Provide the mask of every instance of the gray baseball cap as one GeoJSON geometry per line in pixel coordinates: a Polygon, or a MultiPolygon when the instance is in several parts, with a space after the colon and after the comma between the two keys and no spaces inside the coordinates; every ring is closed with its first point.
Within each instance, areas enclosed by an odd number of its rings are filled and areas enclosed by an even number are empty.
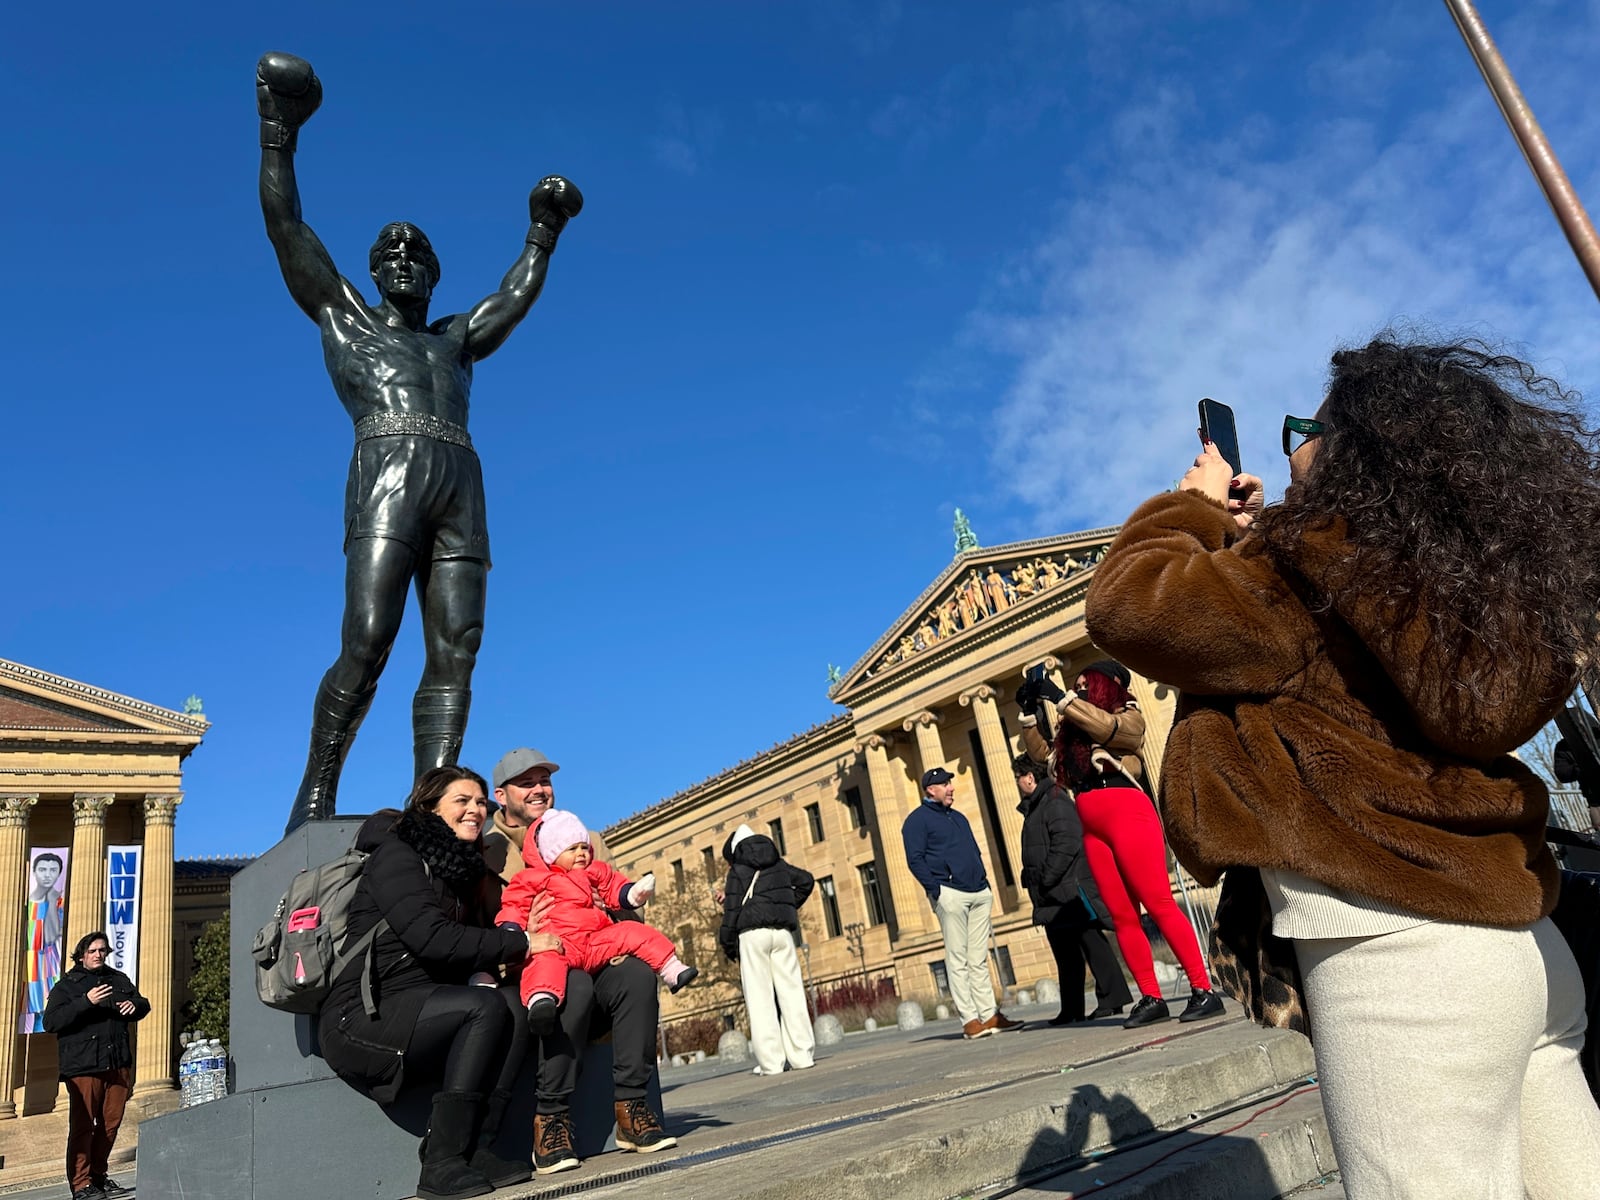
{"type": "Polygon", "coordinates": [[[559,766],[537,749],[519,748],[506,753],[496,764],[492,774],[492,782],[495,789],[503,787],[506,781],[514,778],[533,768],[544,767],[553,773],[559,770],[559,766]]]}

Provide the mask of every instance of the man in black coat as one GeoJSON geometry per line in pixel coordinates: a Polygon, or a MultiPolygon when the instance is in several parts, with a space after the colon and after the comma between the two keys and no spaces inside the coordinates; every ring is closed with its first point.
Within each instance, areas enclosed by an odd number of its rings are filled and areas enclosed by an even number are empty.
{"type": "Polygon", "coordinates": [[[56,1034],[59,1078],[68,1085],[69,1123],[66,1164],[73,1200],[96,1200],[129,1194],[107,1176],[108,1160],[118,1132],[130,1090],[133,1058],[128,1026],[149,1014],[150,1002],[139,993],[127,975],[107,965],[110,943],[105,931],[93,931],[79,940],[71,956],[75,965],[52,987],[43,1017],[45,1031],[56,1034]]]}
{"type": "Polygon", "coordinates": [[[1132,999],[1125,977],[1102,929],[1107,912],[1084,855],[1082,824],[1072,798],[1050,778],[1046,768],[1024,755],[1014,761],[1013,768],[1022,801],[1018,806],[1024,817],[1021,851],[1022,881],[1033,903],[1033,924],[1043,927],[1057,966],[1063,1009],[1049,1024],[1062,1025],[1084,1020],[1085,964],[1093,971],[1098,1005],[1089,1019],[1117,1015],[1132,999]]]}

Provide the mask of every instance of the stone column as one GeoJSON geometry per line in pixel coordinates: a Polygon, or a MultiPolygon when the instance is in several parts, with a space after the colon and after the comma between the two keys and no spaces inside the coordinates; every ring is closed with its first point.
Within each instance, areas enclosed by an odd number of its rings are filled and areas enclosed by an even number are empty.
{"type": "Polygon", "coordinates": [[[1161,763],[1171,722],[1163,719],[1161,702],[1156,696],[1154,686],[1145,678],[1130,671],[1131,681],[1130,692],[1146,720],[1146,730],[1140,754],[1148,775],[1147,781],[1153,792],[1158,791],[1161,763]]]}
{"type": "Polygon", "coordinates": [[[66,933],[64,952],[69,953],[83,935],[105,927],[107,872],[105,850],[105,815],[115,798],[113,793],[77,793],[73,798],[74,825],[70,864],[66,933]]]}
{"type": "Polygon", "coordinates": [[[923,710],[914,714],[903,722],[902,728],[915,736],[923,772],[937,768],[947,767],[944,750],[937,727],[943,722],[938,714],[930,710],[923,710]]]}
{"type": "Polygon", "coordinates": [[[174,822],[182,794],[147,794],[144,799],[145,824],[140,907],[139,990],[151,1003],[151,1011],[137,1027],[135,1094],[172,1089],[173,995],[173,938],[174,822]]]}
{"type": "Polygon", "coordinates": [[[857,743],[866,756],[875,819],[885,863],[898,936],[902,940],[928,933],[934,926],[934,920],[923,889],[911,874],[906,859],[901,829],[905,817],[894,770],[890,765],[887,739],[874,733],[857,743]]]}
{"type": "Polygon", "coordinates": [[[28,863],[26,847],[26,830],[31,808],[38,803],[38,793],[0,795],[0,914],[10,914],[0,920],[0,1014],[5,1018],[0,1030],[0,1120],[16,1118],[18,1114],[12,1089],[18,1040],[16,1014],[20,1013],[23,986],[22,969],[24,959],[22,909],[28,894],[28,863]]]}
{"type": "Polygon", "coordinates": [[[973,709],[977,722],[980,741],[990,779],[995,792],[996,806],[1000,817],[1003,848],[1013,868],[1013,874],[1020,895],[1022,815],[1018,810],[1020,799],[1011,765],[1012,760],[1001,723],[997,702],[1002,693],[990,684],[981,684],[960,694],[960,703],[973,709]]]}

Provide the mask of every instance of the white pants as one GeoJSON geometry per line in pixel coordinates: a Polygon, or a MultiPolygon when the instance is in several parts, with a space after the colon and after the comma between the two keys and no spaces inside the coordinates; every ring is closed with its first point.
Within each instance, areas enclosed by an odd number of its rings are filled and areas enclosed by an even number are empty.
{"type": "Polygon", "coordinates": [[[814,1038],[794,938],[790,930],[762,928],[739,933],[739,960],[741,980],[749,1019],[752,1051],[763,1074],[782,1073],[786,1059],[791,1067],[802,1069],[813,1066],[814,1038]]]}
{"type": "Polygon", "coordinates": [[[1437,921],[1369,938],[1296,939],[1323,1103],[1349,1200],[1600,1200],[1600,1116],[1577,1062],[1586,1023],[1583,984],[1571,952],[1547,918],[1530,927],[1508,930],[1437,921]]]}
{"type": "Polygon", "coordinates": [[[991,933],[992,891],[987,888],[977,893],[960,891],[946,885],[940,888],[935,906],[945,949],[946,972],[952,1000],[962,1021],[987,1020],[998,1011],[986,953],[991,933]]]}

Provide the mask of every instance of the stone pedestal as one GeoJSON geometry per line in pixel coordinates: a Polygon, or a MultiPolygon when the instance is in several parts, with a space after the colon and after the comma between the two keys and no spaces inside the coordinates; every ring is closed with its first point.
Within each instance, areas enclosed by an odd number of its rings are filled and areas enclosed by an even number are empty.
{"type": "MultiPolygon", "coordinates": [[[[416,1149],[429,1115],[432,1085],[408,1088],[391,1108],[381,1108],[339,1080],[316,1053],[314,1019],[271,1010],[257,1001],[250,948],[257,928],[268,920],[296,872],[332,860],[351,846],[364,816],[307,822],[232,879],[230,956],[232,1095],[146,1121],[140,1126],[139,1183],[145,1200],[327,1200],[397,1200],[414,1195],[419,1167],[416,1149]]],[[[588,1046],[572,1106],[578,1155],[587,1158],[615,1146],[611,1083],[612,1050],[608,1043],[588,1046]]],[[[496,1149],[507,1158],[531,1159],[535,1064],[531,1055],[519,1078],[496,1149]]],[[[659,1086],[652,1078],[650,1101],[660,1109],[659,1086]]]]}

